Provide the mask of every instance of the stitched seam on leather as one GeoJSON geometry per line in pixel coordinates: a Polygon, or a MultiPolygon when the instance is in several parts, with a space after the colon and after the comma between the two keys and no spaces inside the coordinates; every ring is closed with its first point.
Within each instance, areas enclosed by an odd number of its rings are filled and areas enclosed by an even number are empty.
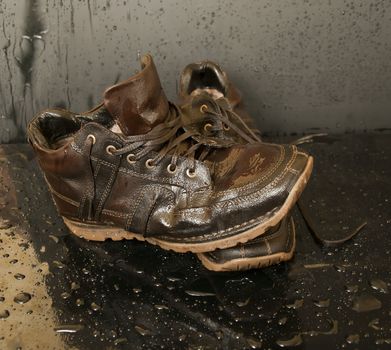
{"type": "MultiPolygon", "coordinates": [[[[248,195],[234,198],[219,202],[212,205],[212,207],[217,208],[226,206],[226,202],[227,202],[234,205],[249,199],[254,196],[258,197],[260,193],[261,193],[265,191],[271,187],[274,187],[285,175],[286,171],[284,171],[270,183],[268,185],[257,191],[249,194],[248,195]]],[[[291,162],[286,165],[285,170],[289,168],[290,164],[290,163],[294,162],[296,156],[292,157],[291,162]]]]}
{"type": "Polygon", "coordinates": [[[134,206],[132,208],[131,214],[130,212],[126,221],[126,226],[128,227],[132,225],[133,221],[136,211],[139,206],[141,202],[145,197],[143,195],[142,190],[139,190],[138,193],[137,201],[136,201],[134,206]]]}
{"type": "Polygon", "coordinates": [[[269,243],[267,239],[266,238],[264,242],[265,244],[267,249],[268,255],[271,255],[272,253],[272,251],[269,243]]]}
{"type": "Polygon", "coordinates": [[[291,227],[291,222],[289,222],[288,225],[288,234],[289,232],[287,242],[285,247],[285,251],[287,251],[290,244],[291,236],[292,232],[291,227]]]}
{"type": "Polygon", "coordinates": [[[297,170],[292,168],[288,170],[290,172],[294,174],[294,175],[298,175],[300,172],[297,170]]]}
{"type": "Polygon", "coordinates": [[[104,214],[110,216],[121,218],[125,218],[129,215],[127,214],[111,210],[105,209],[103,209],[102,212],[104,214]]]}
{"type": "MultiPolygon", "coordinates": [[[[286,173],[283,173],[279,175],[281,176],[276,177],[273,181],[263,188],[258,190],[258,191],[251,193],[245,196],[238,197],[215,203],[210,206],[213,208],[223,208],[227,206],[228,205],[235,205],[246,200],[246,201],[252,198],[253,197],[259,197],[259,196],[262,192],[267,191],[270,187],[274,187],[276,183],[278,183],[285,174],[286,173]]],[[[197,211],[201,208],[200,207],[196,208],[189,208],[181,210],[179,210],[177,215],[180,215],[181,212],[193,211],[197,211]]],[[[294,162],[295,158],[296,157],[292,157],[291,161],[294,162]]],[[[289,168],[289,163],[286,168],[286,169],[289,168]]],[[[225,231],[220,231],[223,232],[225,231]]]]}
{"type": "Polygon", "coordinates": [[[101,165],[101,160],[97,160],[96,169],[94,174],[94,178],[96,179],[100,169],[101,165]]]}
{"type": "MultiPolygon", "coordinates": [[[[168,183],[172,185],[176,185],[184,187],[186,187],[186,185],[184,181],[179,179],[178,181],[172,181],[172,179],[167,177],[159,177],[158,179],[155,177],[136,172],[129,169],[120,166],[118,171],[124,173],[148,180],[157,181],[157,180],[168,183]]],[[[113,164],[108,162],[92,156],[91,159],[96,160],[94,161],[99,161],[103,164],[113,168],[117,167],[113,164]]]]}
{"type": "MultiPolygon", "coordinates": [[[[280,149],[280,155],[277,162],[276,162],[272,168],[270,168],[268,172],[261,177],[259,178],[255,181],[245,186],[239,188],[222,191],[215,194],[212,198],[220,197],[222,195],[230,193],[235,193],[239,192],[240,193],[252,188],[256,187],[259,183],[263,181],[267,178],[279,167],[283,160],[285,156],[285,148],[282,146],[278,145],[280,149]]],[[[293,156],[295,153],[295,149],[293,149],[293,156]]]]}
{"type": "Polygon", "coordinates": [[[245,246],[243,245],[241,245],[240,250],[241,258],[245,258],[246,254],[245,256],[245,246]]]}
{"type": "MultiPolygon", "coordinates": [[[[259,217],[258,217],[234,226],[228,228],[223,230],[218,231],[203,235],[201,235],[194,237],[187,237],[187,240],[193,241],[201,238],[210,237],[215,235],[219,235],[235,230],[253,223],[258,221],[259,219],[259,217]]],[[[254,195],[258,192],[255,192],[251,195],[254,195]]],[[[242,199],[246,197],[241,197],[242,199]]],[[[272,182],[271,186],[273,184],[272,182]]],[[[198,208],[193,208],[196,209],[198,208]]]]}
{"type": "Polygon", "coordinates": [[[72,142],[71,144],[71,148],[75,150],[77,152],[81,154],[82,154],[82,150],[77,146],[75,142],[72,142]]]}
{"type": "Polygon", "coordinates": [[[116,177],[117,172],[114,167],[112,171],[112,172],[105,188],[102,194],[97,208],[95,213],[95,217],[98,218],[99,218],[100,213],[102,210],[104,204],[113,186],[114,180],[115,175],[116,177]]]}
{"type": "Polygon", "coordinates": [[[59,193],[53,189],[49,183],[47,183],[50,191],[59,198],[70,204],[74,206],[79,207],[79,203],[78,202],[71,199],[59,193]]]}

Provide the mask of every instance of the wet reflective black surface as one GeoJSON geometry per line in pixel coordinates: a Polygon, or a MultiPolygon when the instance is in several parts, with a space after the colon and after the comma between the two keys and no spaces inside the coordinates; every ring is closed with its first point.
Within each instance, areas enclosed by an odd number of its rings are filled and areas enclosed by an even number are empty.
{"type": "Polygon", "coordinates": [[[297,224],[297,251],[292,261],[260,270],[232,273],[215,273],[205,270],[194,255],[168,252],[140,242],[89,242],[70,235],[57,214],[43,179],[28,145],[5,145],[0,147],[0,260],[1,264],[0,301],[0,349],[56,348],[191,349],[275,349],[294,346],[305,349],[386,349],[391,347],[390,299],[391,231],[391,135],[378,135],[354,135],[320,138],[314,143],[302,145],[315,156],[314,175],[302,198],[323,237],[329,239],[341,238],[365,220],[369,223],[353,240],[338,248],[322,248],[313,240],[297,210],[293,213],[297,224]],[[28,332],[36,324],[37,331],[28,332]]]}

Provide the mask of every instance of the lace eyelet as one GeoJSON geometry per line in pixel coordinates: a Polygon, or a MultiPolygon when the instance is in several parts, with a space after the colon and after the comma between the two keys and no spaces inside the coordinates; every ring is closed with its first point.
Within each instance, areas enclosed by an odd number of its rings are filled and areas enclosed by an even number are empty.
{"type": "Polygon", "coordinates": [[[92,140],[92,144],[95,144],[96,143],[96,139],[94,135],[90,134],[87,136],[87,139],[91,139],[92,140]]]}
{"type": "Polygon", "coordinates": [[[204,131],[208,132],[213,125],[209,123],[206,123],[204,126],[204,131]]]}
{"type": "Polygon", "coordinates": [[[190,178],[194,178],[196,175],[196,174],[195,170],[192,170],[188,168],[186,171],[186,175],[190,178]]]}
{"type": "Polygon", "coordinates": [[[228,125],[224,124],[223,123],[223,128],[225,131],[229,131],[230,129],[230,127],[228,125]]]}
{"type": "Polygon", "coordinates": [[[112,153],[116,151],[116,147],[112,145],[108,145],[106,148],[106,153],[108,153],[110,155],[114,155],[114,153],[112,153]]]}
{"type": "Polygon", "coordinates": [[[177,166],[173,164],[169,164],[167,167],[167,171],[171,174],[175,174],[177,169],[177,166]]]}
{"type": "Polygon", "coordinates": [[[127,155],[126,159],[129,164],[133,164],[136,163],[136,160],[130,158],[134,158],[135,156],[135,155],[131,153],[127,155]]]}
{"type": "Polygon", "coordinates": [[[205,104],[204,104],[200,106],[200,112],[204,114],[205,113],[207,112],[208,108],[209,107],[205,104]]]}
{"type": "Polygon", "coordinates": [[[145,166],[150,169],[154,167],[153,163],[152,165],[153,159],[148,159],[147,161],[146,159],[145,166]]]}

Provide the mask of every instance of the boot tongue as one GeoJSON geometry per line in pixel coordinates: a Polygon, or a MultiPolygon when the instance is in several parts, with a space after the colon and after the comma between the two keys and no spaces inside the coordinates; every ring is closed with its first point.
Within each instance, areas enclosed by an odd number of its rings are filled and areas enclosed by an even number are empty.
{"type": "Polygon", "coordinates": [[[107,89],[104,94],[104,105],[109,112],[117,122],[123,134],[128,136],[133,135],[144,134],[148,132],[157,125],[164,122],[169,109],[168,101],[162,88],[156,68],[150,55],[146,55],[141,58],[141,63],[142,71],[125,81],[115,85],[107,89]]]}

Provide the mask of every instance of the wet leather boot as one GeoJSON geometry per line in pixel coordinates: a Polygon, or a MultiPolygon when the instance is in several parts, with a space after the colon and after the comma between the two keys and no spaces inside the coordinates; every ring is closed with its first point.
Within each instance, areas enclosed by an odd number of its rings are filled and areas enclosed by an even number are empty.
{"type": "MultiPolygon", "coordinates": [[[[219,249],[213,252],[201,253],[198,256],[204,266],[210,270],[219,271],[245,270],[264,267],[284,261],[290,260],[293,255],[295,247],[295,231],[292,217],[285,217],[274,227],[268,230],[265,235],[259,237],[244,244],[240,244],[234,247],[225,249],[219,249]]],[[[234,112],[239,115],[242,121],[248,125],[255,135],[259,136],[260,132],[256,129],[255,124],[244,108],[240,92],[232,83],[228,78],[227,73],[217,64],[211,61],[203,61],[199,63],[192,63],[185,67],[180,76],[180,82],[179,99],[184,108],[191,108],[191,103],[194,98],[199,98],[206,95],[206,99],[212,98],[218,104],[226,106],[227,109],[234,112]]],[[[237,136],[237,142],[248,143],[246,139],[241,138],[237,136]]],[[[232,118],[239,127],[241,124],[237,118],[232,118]]],[[[209,132],[208,128],[205,128],[204,132],[209,132]]],[[[196,116],[195,119],[203,117],[196,116]]]]}
{"type": "MultiPolygon", "coordinates": [[[[312,168],[312,158],[300,151],[294,146],[259,143],[252,139],[248,144],[239,144],[229,139],[205,137],[197,128],[190,125],[180,109],[168,102],[162,89],[156,69],[151,57],[147,55],[142,58],[142,69],[140,73],[106,90],[103,105],[88,113],[79,114],[61,110],[47,110],[35,117],[28,126],[28,138],[34,149],[59,212],[66,224],[74,234],[90,240],[121,239],[139,239],[179,252],[191,251],[197,253],[235,246],[264,234],[268,228],[275,226],[289,211],[305,187],[312,168]],[[119,135],[111,130],[115,120],[122,131],[119,135]]],[[[209,117],[211,123],[220,125],[226,121],[228,126],[232,124],[216,111],[216,115],[209,117]]],[[[242,135],[252,138],[246,130],[238,130],[242,135]]]]}
{"type": "MultiPolygon", "coordinates": [[[[240,116],[241,120],[246,124],[259,139],[260,137],[260,132],[250,115],[246,112],[241,93],[230,80],[226,72],[216,63],[212,61],[206,60],[198,63],[191,63],[185,67],[180,76],[178,97],[180,105],[184,105],[189,104],[194,97],[205,94],[210,96],[227,110],[240,116]]],[[[232,116],[232,120],[241,128],[243,128],[242,123],[236,118],[232,116]]],[[[231,136],[234,136],[239,142],[243,141],[237,133],[231,132],[231,136]]]]}
{"type": "Polygon", "coordinates": [[[220,249],[210,252],[197,254],[201,262],[207,269],[215,271],[227,271],[246,270],[265,267],[285,261],[290,260],[293,256],[296,243],[294,219],[289,215],[281,220],[276,226],[268,230],[267,233],[248,242],[231,248],[220,249]]]}

